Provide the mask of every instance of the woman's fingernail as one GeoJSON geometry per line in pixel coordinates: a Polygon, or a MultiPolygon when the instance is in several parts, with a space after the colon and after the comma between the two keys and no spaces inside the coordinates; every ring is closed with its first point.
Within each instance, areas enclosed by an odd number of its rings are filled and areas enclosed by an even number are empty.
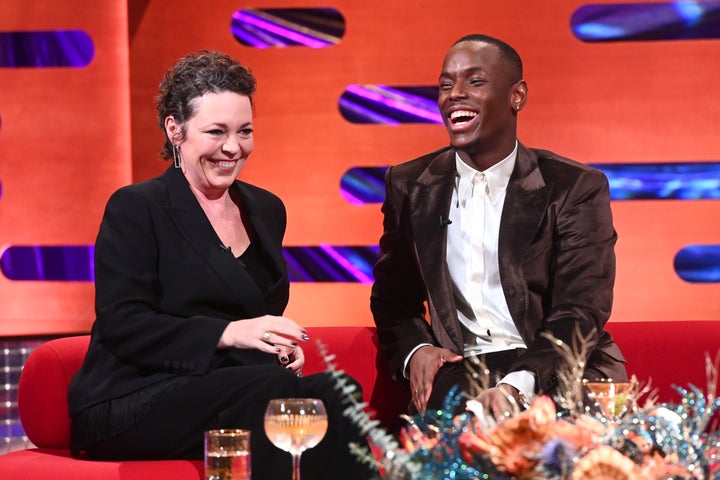
{"type": "Polygon", "coordinates": [[[309,340],[309,336],[307,334],[303,334],[301,337],[303,341],[307,341],[309,340]]]}
{"type": "Polygon", "coordinates": [[[279,348],[275,348],[275,352],[278,353],[282,352],[281,351],[281,349],[279,348]]]}
{"type": "Polygon", "coordinates": [[[298,343],[296,342],[292,342],[292,345],[295,347],[299,346],[298,345],[298,343]]]}
{"type": "Polygon", "coordinates": [[[288,363],[289,359],[287,356],[283,356],[282,358],[281,356],[281,362],[284,363],[288,363]]]}

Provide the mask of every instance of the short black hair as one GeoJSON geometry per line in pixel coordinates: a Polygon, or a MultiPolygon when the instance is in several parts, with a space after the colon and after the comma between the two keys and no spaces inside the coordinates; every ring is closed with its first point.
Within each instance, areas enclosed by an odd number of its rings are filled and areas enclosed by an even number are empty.
{"type": "Polygon", "coordinates": [[[500,51],[502,58],[510,64],[511,68],[516,71],[517,77],[516,81],[523,79],[523,67],[521,57],[515,49],[507,43],[499,39],[483,34],[470,34],[462,37],[453,43],[452,47],[462,42],[470,41],[486,43],[495,46],[500,51]]]}

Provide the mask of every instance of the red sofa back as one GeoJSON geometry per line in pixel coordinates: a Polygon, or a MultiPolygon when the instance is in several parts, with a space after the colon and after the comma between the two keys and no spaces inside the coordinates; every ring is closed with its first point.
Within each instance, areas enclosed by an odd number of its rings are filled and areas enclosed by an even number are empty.
{"type": "Polygon", "coordinates": [[[687,388],[691,383],[706,393],[707,385],[705,355],[710,355],[712,361],[717,363],[720,359],[720,320],[716,321],[677,321],[655,322],[610,322],[607,326],[627,360],[627,367],[629,374],[635,374],[640,382],[650,382],[652,388],[658,390],[658,397],[660,402],[679,402],[680,396],[672,385],[687,388]]]}

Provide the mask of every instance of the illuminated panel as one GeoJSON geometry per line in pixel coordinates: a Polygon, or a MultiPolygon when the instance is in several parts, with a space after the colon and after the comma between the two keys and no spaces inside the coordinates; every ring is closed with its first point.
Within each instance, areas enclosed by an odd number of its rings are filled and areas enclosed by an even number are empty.
{"type": "Polygon", "coordinates": [[[368,284],[372,284],[372,268],[377,259],[379,250],[377,246],[341,246],[321,245],[319,246],[303,246],[285,247],[284,252],[287,263],[290,280],[294,282],[344,282],[368,284]]]}
{"type": "Polygon", "coordinates": [[[266,9],[243,9],[234,13],[231,22],[231,30],[234,37],[242,44],[256,48],[299,46],[314,48],[322,48],[338,44],[345,33],[345,21],[341,14],[334,8],[270,8],[266,9]]]}
{"type": "Polygon", "coordinates": [[[93,256],[94,246],[12,246],[5,250],[0,258],[0,270],[9,280],[78,281],[94,281],[93,256]]]}
{"type": "MultiPolygon", "coordinates": [[[[379,248],[372,246],[341,246],[322,245],[302,247],[285,247],[284,252],[288,267],[290,280],[294,282],[339,282],[372,284],[372,268],[377,258],[379,248]]],[[[0,259],[0,270],[9,280],[24,281],[94,281],[93,255],[94,246],[13,246],[4,251],[0,259]]]]}
{"type": "Polygon", "coordinates": [[[674,267],[676,272],[679,277],[686,281],[696,283],[705,283],[720,282],[720,245],[693,245],[682,248],[677,254],[674,261],[674,267]]]}
{"type": "MultiPolygon", "coordinates": [[[[720,199],[720,162],[709,162],[695,163],[613,164],[591,165],[605,173],[609,181],[612,200],[697,200],[720,199]]],[[[341,180],[341,195],[345,200],[354,205],[381,203],[385,196],[384,175],[387,167],[357,167],[346,171],[341,180]]]]}
{"type": "Polygon", "coordinates": [[[615,164],[593,165],[605,173],[610,183],[611,195],[612,200],[631,200],[635,199],[652,200],[674,199],[685,200],[720,199],[720,163],[715,162],[699,163],[682,163],[626,164],[615,164]]]}
{"type": "Polygon", "coordinates": [[[581,6],[573,14],[570,21],[573,34],[579,39],[586,42],[597,42],[645,40],[712,39],[720,38],[720,1],[678,1],[676,2],[609,4],[594,4],[581,6]]]}
{"type": "Polygon", "coordinates": [[[406,123],[425,123],[442,124],[442,120],[437,107],[438,87],[421,86],[413,87],[376,85],[348,85],[339,100],[339,109],[342,116],[351,123],[364,124],[372,124],[395,125],[406,123]]]}
{"type": "Polygon", "coordinates": [[[85,67],[92,61],[94,53],[94,43],[88,34],[80,30],[57,30],[55,31],[22,31],[0,32],[0,67],[8,68],[31,67],[45,68],[50,67],[85,67]]]}
{"type": "Polygon", "coordinates": [[[384,200],[385,192],[384,177],[387,167],[355,167],[347,171],[341,178],[341,195],[348,203],[358,206],[366,204],[380,203],[384,200]]]}

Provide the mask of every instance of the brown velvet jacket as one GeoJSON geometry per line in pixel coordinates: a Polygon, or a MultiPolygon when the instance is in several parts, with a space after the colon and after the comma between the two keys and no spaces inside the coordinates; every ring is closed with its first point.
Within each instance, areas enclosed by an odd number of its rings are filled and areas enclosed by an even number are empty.
{"type": "MultiPolygon", "coordinates": [[[[615,271],[614,247],[617,237],[612,222],[608,182],[602,172],[547,151],[529,149],[520,144],[516,164],[508,185],[499,232],[499,264],[501,281],[511,315],[528,348],[513,365],[511,370],[530,370],[536,374],[539,391],[549,393],[557,386],[557,371],[565,362],[542,332],[547,332],[571,345],[577,328],[584,338],[590,336],[592,347],[588,356],[588,373],[619,380],[627,378],[622,354],[604,327],[611,312],[615,271]]],[[[458,354],[464,353],[461,327],[457,317],[452,285],[446,261],[447,228],[441,220],[448,217],[456,173],[454,149],[445,148],[391,168],[386,173],[386,197],[383,205],[384,231],[380,241],[380,256],[374,270],[375,281],[371,295],[371,306],[381,346],[394,377],[400,379],[405,358],[419,343],[429,343],[449,349],[458,354]]]]}

